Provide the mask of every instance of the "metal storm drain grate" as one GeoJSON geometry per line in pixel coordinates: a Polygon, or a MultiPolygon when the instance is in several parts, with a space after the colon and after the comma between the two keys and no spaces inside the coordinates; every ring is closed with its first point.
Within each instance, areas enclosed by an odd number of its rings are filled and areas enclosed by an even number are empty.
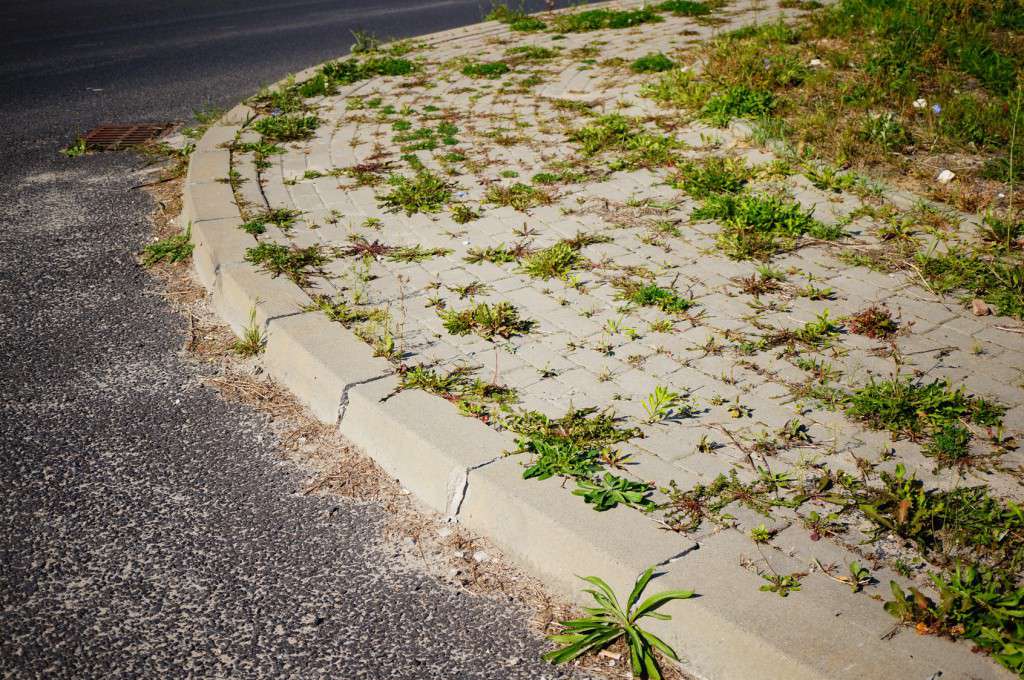
{"type": "Polygon", "coordinates": [[[170,123],[158,123],[156,124],[115,125],[101,125],[89,131],[83,138],[87,149],[96,151],[119,150],[138,145],[158,138],[167,132],[174,126],[170,123]]]}

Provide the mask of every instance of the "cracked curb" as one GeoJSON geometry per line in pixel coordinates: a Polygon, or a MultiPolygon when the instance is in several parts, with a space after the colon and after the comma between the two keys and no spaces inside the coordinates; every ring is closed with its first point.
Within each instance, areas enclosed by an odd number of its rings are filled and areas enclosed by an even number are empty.
{"type": "MultiPolygon", "coordinates": [[[[322,421],[335,426],[431,510],[485,536],[557,592],[583,603],[576,575],[598,574],[620,592],[628,589],[637,574],[653,563],[664,569],[654,589],[685,588],[697,590],[699,597],[665,607],[674,620],[652,624],[651,629],[677,650],[687,671],[701,678],[785,678],[789,679],[931,677],[940,667],[942,678],[1011,678],[982,657],[939,639],[903,634],[895,644],[880,642],[878,632],[861,621],[880,622],[880,606],[862,597],[854,602],[839,599],[839,589],[809,582],[804,589],[814,594],[783,599],[758,597],[759,577],[740,569],[728,572],[722,566],[752,546],[739,535],[717,534],[699,542],[661,529],[641,514],[621,507],[599,514],[558,487],[558,480],[524,483],[517,463],[496,453],[513,448],[513,437],[457,413],[448,402],[421,391],[404,391],[389,397],[397,384],[392,365],[346,329],[315,312],[301,311],[312,300],[296,285],[283,277],[269,278],[244,261],[243,253],[257,241],[237,228],[242,222],[230,188],[218,179],[228,176],[231,158],[222,146],[244,128],[253,111],[241,103],[205,132],[193,152],[184,188],[182,226],[191,225],[196,274],[211,296],[214,309],[238,334],[250,323],[250,311],[268,339],[262,362],[269,374],[291,390],[322,421]]],[[[421,37],[435,44],[495,34],[505,27],[489,22],[421,37]]],[[[296,75],[297,79],[313,74],[315,66],[296,75]]]]}

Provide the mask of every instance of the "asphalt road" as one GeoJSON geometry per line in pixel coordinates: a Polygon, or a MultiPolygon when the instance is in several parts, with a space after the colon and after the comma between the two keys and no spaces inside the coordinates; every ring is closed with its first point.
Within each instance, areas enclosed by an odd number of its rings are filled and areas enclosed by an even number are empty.
{"type": "Polygon", "coordinates": [[[477,21],[481,7],[473,2],[206,0],[131,2],[123,0],[13,0],[0,13],[0,349],[0,672],[6,677],[152,677],[537,678],[554,673],[536,658],[541,642],[527,631],[524,612],[452,590],[425,574],[398,568],[388,559],[394,548],[381,538],[382,510],[374,506],[297,496],[301,474],[277,461],[262,417],[246,408],[225,403],[197,383],[200,369],[179,358],[184,328],[134,261],[148,235],[148,198],[136,190],[138,159],[122,152],[66,160],[57,150],[98,122],[183,120],[202,107],[227,107],[287,73],[346,52],[352,27],[399,38],[477,21]]]}

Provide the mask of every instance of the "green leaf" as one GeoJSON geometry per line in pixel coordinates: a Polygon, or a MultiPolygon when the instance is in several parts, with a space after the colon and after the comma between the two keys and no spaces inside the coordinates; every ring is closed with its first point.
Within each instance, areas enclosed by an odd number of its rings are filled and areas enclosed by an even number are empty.
{"type": "Polygon", "coordinates": [[[668,602],[677,599],[687,599],[693,597],[695,591],[683,590],[673,590],[656,594],[645,600],[636,610],[633,614],[631,621],[634,621],[644,616],[668,602]]]}
{"type": "Polygon", "coordinates": [[[616,628],[602,634],[596,634],[589,635],[575,643],[557,650],[544,654],[542,658],[556,665],[566,663],[593,649],[600,649],[605,647],[622,635],[622,631],[616,628]]]}
{"type": "Polygon", "coordinates": [[[640,596],[646,588],[654,573],[655,567],[651,565],[636,581],[634,587],[628,598],[626,606],[627,612],[631,610],[638,600],[640,596]]]}
{"type": "MultiPolygon", "coordinates": [[[[622,615],[622,612],[618,605],[618,602],[611,587],[604,581],[598,577],[594,576],[589,576],[580,578],[598,587],[605,596],[611,605],[611,607],[617,614],[622,615]]],[[[596,593],[589,591],[597,599],[596,593]]]]}
{"type": "Polygon", "coordinates": [[[678,657],[674,649],[654,634],[644,630],[638,629],[640,633],[648,643],[659,650],[669,658],[675,661],[678,661],[678,657]]]}

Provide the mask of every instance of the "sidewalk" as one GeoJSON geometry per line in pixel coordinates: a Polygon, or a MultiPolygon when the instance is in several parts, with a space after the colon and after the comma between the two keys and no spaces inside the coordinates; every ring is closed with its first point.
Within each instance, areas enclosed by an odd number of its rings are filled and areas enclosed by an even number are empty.
{"type": "MultiPolygon", "coordinates": [[[[865,204],[878,199],[908,209],[916,197],[889,192],[881,198],[819,188],[799,172],[785,172],[738,120],[723,129],[680,118],[644,93],[661,75],[632,70],[634,60],[656,53],[671,55],[729,29],[798,12],[739,1],[707,18],[664,13],[633,27],[573,32],[522,32],[495,21],[429,36],[296,75],[294,83],[238,107],[205,134],[191,160],[182,223],[191,225],[196,269],[222,317],[241,333],[253,319],[266,333],[265,368],[370,455],[429,507],[486,535],[557,590],[579,597],[577,575],[599,575],[621,591],[649,564],[664,565],[653,589],[690,588],[700,596],[665,608],[674,618],[657,629],[699,678],[742,678],[998,678],[1012,675],[965,644],[899,630],[881,603],[891,597],[890,583],[924,584],[927,564],[896,572],[914,553],[854,513],[830,521],[839,481],[909,469],[930,489],[987,484],[995,497],[1021,500],[1018,479],[998,472],[964,479],[936,466],[923,441],[898,440],[822,402],[827,388],[851,394],[902,373],[926,385],[938,379],[1006,407],[1002,422],[1007,434],[1024,428],[1024,390],[1013,372],[1024,370],[1024,343],[1013,319],[974,315],[953,299],[938,297],[911,278],[846,264],[824,234],[837,223],[870,243],[865,204]],[[722,248],[723,220],[697,212],[704,203],[670,184],[681,159],[700,164],[728,157],[741,185],[783,191],[802,206],[812,235],[764,262],[731,258],[722,248]],[[558,477],[589,477],[599,468],[635,485],[653,481],[654,513],[624,506],[598,513],[558,477]],[[539,442],[569,442],[601,454],[582,473],[537,456],[539,442]],[[889,309],[899,330],[886,342],[857,332],[868,310],[889,309]],[[840,581],[854,560],[869,569],[872,580],[857,591],[840,581]],[[556,472],[550,480],[523,479],[524,468],[538,462],[556,472]]],[[[1020,466],[1020,451],[1007,451],[1003,463],[1020,466]]]]}

